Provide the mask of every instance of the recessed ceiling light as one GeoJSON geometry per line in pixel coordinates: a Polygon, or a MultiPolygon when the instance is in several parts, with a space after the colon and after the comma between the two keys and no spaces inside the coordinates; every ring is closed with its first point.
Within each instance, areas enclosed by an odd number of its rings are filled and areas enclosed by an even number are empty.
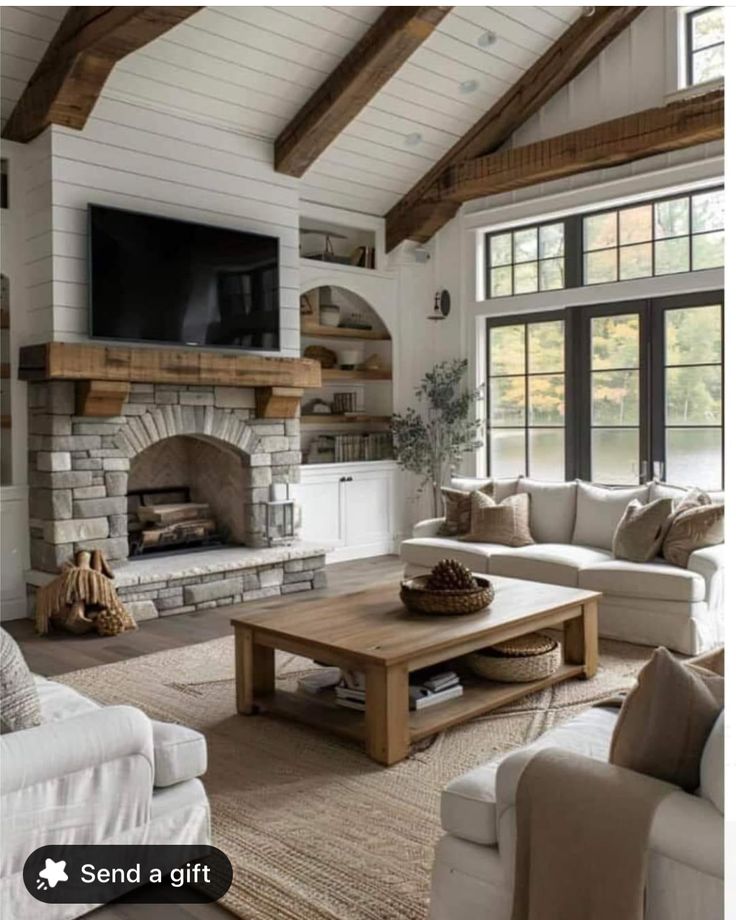
{"type": "Polygon", "coordinates": [[[482,48],[489,48],[497,42],[498,36],[493,31],[485,31],[478,37],[477,44],[482,48]]]}
{"type": "Polygon", "coordinates": [[[422,134],[416,132],[408,134],[405,138],[405,145],[412,147],[416,146],[421,143],[422,139],[422,134]]]}
{"type": "Polygon", "coordinates": [[[479,88],[479,84],[477,80],[473,79],[469,79],[460,83],[459,86],[460,92],[463,94],[469,94],[475,92],[479,88]]]}

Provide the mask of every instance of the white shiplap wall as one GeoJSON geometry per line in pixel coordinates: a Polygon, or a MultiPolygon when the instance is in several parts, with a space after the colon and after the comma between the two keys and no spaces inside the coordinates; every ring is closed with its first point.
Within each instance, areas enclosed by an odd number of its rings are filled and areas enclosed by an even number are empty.
{"type": "Polygon", "coordinates": [[[282,354],[299,354],[298,315],[299,278],[298,255],[299,199],[296,180],[273,173],[271,144],[193,122],[178,115],[157,113],[144,106],[102,98],[83,132],[54,127],[51,133],[53,192],[53,321],[56,338],[71,340],[87,337],[87,204],[95,203],[275,236],[280,240],[282,354]]]}

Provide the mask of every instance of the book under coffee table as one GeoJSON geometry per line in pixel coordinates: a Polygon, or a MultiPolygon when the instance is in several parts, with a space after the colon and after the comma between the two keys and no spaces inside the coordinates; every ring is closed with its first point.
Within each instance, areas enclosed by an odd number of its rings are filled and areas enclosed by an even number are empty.
{"type": "Polygon", "coordinates": [[[598,664],[597,592],[494,576],[495,598],[491,606],[475,614],[445,617],[420,615],[407,611],[399,600],[395,579],[353,594],[298,602],[288,607],[256,611],[249,605],[231,621],[235,631],[237,711],[246,715],[264,712],[284,716],[363,742],[370,758],[389,766],[408,756],[411,743],[566,679],[594,677],[598,664]],[[464,680],[464,695],[422,711],[409,711],[409,672],[458,658],[468,653],[539,629],[562,628],[563,662],[555,673],[542,679],[519,684],[486,681],[479,678],[464,680]],[[365,672],[366,713],[342,708],[325,694],[316,697],[279,690],[275,686],[274,650],[278,649],[348,670],[365,672]]]}

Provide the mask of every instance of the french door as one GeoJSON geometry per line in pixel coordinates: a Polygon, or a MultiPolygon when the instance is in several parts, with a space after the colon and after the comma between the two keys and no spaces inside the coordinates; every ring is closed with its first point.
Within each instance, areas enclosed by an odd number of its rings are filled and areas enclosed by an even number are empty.
{"type": "Polygon", "coordinates": [[[650,300],[600,305],[578,309],[572,315],[572,364],[568,382],[576,423],[567,438],[572,457],[571,465],[582,478],[613,485],[637,484],[655,476],[674,483],[695,484],[708,489],[723,488],[723,292],[709,292],[650,300]]]}
{"type": "Polygon", "coordinates": [[[487,466],[490,475],[498,477],[525,475],[552,481],[577,477],[611,485],[632,485],[656,477],[675,483],[717,490],[723,487],[723,291],[570,308],[560,311],[489,319],[487,323],[487,419],[489,428],[487,466]]]}

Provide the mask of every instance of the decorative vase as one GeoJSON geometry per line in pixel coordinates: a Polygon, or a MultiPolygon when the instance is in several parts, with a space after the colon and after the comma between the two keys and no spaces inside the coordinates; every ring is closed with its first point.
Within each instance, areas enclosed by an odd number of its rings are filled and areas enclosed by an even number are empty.
{"type": "Polygon", "coordinates": [[[340,321],[340,308],[335,305],[321,305],[319,313],[321,324],[326,326],[337,327],[340,321]]]}

